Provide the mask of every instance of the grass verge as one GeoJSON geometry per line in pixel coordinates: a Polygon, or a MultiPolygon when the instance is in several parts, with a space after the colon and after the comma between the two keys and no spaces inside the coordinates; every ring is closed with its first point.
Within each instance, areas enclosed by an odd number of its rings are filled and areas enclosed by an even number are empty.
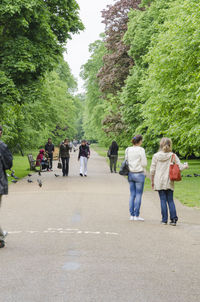
{"type": "MultiPolygon", "coordinates": [[[[200,176],[196,177],[195,178],[194,174],[200,174],[200,160],[187,160],[187,161],[189,165],[189,169],[183,171],[182,174],[182,180],[181,182],[177,182],[175,183],[175,187],[174,196],[183,204],[190,207],[196,207],[200,208],[200,176]],[[187,177],[187,175],[191,175],[191,177],[187,177]]],[[[109,150],[105,147],[95,144],[94,143],[91,147],[100,155],[106,157],[107,157],[107,150],[109,150]]],[[[125,150],[124,149],[120,149],[119,151],[119,155],[117,167],[118,172],[120,167],[122,160],[123,162],[125,150]]],[[[151,186],[150,179],[146,177],[145,184],[145,191],[149,191],[151,190],[151,186]]],[[[147,171],[149,171],[151,163],[151,157],[148,157],[148,162],[147,171]]],[[[108,157],[107,161],[109,165],[109,160],[108,157]]],[[[180,162],[184,162],[186,160],[184,160],[180,162]]]]}
{"type": "MultiPolygon", "coordinates": [[[[34,151],[32,151],[28,152],[28,150],[24,156],[18,155],[13,155],[13,165],[12,170],[16,171],[14,172],[15,176],[19,177],[19,179],[20,179],[26,176],[31,172],[33,172],[34,171],[30,171],[30,167],[29,162],[27,156],[29,153],[33,154],[33,158],[35,159],[37,155],[38,151],[36,150],[34,151]]],[[[9,184],[13,178],[10,176],[8,178],[9,184]]],[[[9,170],[7,172],[9,175],[11,174],[9,170]]]]}

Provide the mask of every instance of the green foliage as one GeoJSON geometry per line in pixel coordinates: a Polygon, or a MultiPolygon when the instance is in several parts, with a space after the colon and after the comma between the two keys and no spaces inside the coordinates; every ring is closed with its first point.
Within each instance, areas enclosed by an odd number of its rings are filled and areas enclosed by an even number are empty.
{"type": "Polygon", "coordinates": [[[148,71],[146,76],[142,82],[142,86],[140,90],[140,96],[146,101],[143,107],[144,129],[146,129],[146,145],[153,149],[157,138],[164,136],[168,136],[172,138],[175,150],[184,156],[193,154],[200,156],[200,97],[199,92],[200,80],[199,76],[200,72],[199,63],[200,52],[199,43],[200,13],[200,4],[196,1],[182,1],[178,0],[173,2],[167,12],[166,20],[160,28],[159,35],[153,41],[152,46],[149,52],[146,56],[145,60],[149,65],[148,71]]]}
{"type": "Polygon", "coordinates": [[[67,63],[60,59],[60,64],[55,70],[46,74],[44,80],[35,82],[35,89],[31,89],[27,86],[25,91],[27,99],[30,94],[30,96],[32,101],[27,103],[10,105],[5,104],[1,105],[2,113],[1,117],[4,128],[4,139],[9,146],[15,151],[16,142],[23,149],[37,148],[45,143],[48,137],[52,137],[55,144],[59,144],[65,137],[74,138],[77,134],[78,122],[80,122],[80,117],[82,113],[80,98],[72,96],[71,92],[75,87],[75,81],[72,76],[69,67],[67,63]]]}
{"type": "Polygon", "coordinates": [[[80,102],[79,98],[73,96],[77,86],[76,82],[71,74],[68,64],[63,60],[62,55],[64,48],[67,39],[71,37],[71,33],[76,33],[83,29],[78,13],[79,8],[76,0],[45,0],[18,0],[14,1],[10,0],[2,0],[0,4],[0,43],[1,47],[0,56],[0,104],[1,122],[4,127],[4,139],[11,149],[15,150],[16,145],[26,148],[34,148],[44,144],[49,135],[53,138],[55,143],[59,143],[66,136],[72,137],[76,135],[78,126],[77,121],[80,117],[80,102]]]}
{"type": "Polygon", "coordinates": [[[73,0],[66,1],[62,0],[57,1],[53,0],[19,0],[15,1],[9,0],[2,0],[0,4],[0,43],[1,47],[0,60],[0,84],[4,86],[8,84],[6,93],[9,97],[5,98],[2,92],[0,94],[0,102],[9,101],[19,102],[30,101],[24,99],[24,89],[32,84],[47,72],[55,68],[63,51],[63,46],[70,34],[77,32],[84,28],[79,19],[78,12],[78,4],[73,0]]]}
{"type": "Polygon", "coordinates": [[[91,54],[91,58],[88,61],[82,68],[81,76],[85,81],[86,92],[85,99],[85,105],[83,125],[85,136],[86,138],[91,140],[95,139],[99,140],[104,135],[102,131],[102,122],[104,114],[104,101],[101,96],[101,94],[98,83],[97,74],[103,63],[102,59],[106,51],[103,40],[98,40],[90,45],[89,50],[91,54]]]}

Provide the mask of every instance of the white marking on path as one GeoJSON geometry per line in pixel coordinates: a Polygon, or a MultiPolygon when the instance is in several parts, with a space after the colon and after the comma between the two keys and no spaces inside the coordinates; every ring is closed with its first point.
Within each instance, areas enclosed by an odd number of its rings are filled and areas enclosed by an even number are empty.
{"type": "Polygon", "coordinates": [[[88,235],[100,235],[119,236],[119,233],[114,232],[110,232],[92,231],[86,231],[77,229],[65,228],[67,229],[61,228],[48,228],[47,230],[41,231],[36,230],[20,231],[8,231],[9,234],[19,234],[23,233],[34,234],[42,234],[40,233],[47,234],[70,234],[79,235],[83,234],[88,235]]]}

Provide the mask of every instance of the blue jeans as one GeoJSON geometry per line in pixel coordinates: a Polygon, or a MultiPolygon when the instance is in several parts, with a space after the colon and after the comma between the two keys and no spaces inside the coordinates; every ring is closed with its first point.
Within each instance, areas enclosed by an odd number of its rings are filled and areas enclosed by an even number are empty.
{"type": "Polygon", "coordinates": [[[138,217],[140,213],[140,209],[142,196],[144,187],[145,175],[142,173],[137,173],[129,172],[128,179],[130,187],[130,193],[129,208],[131,216],[136,216],[138,217]]]}
{"type": "Polygon", "coordinates": [[[160,199],[161,206],[162,222],[167,222],[168,220],[168,208],[169,207],[170,216],[170,220],[175,222],[178,221],[177,212],[176,214],[176,209],[173,198],[173,191],[169,189],[167,190],[160,190],[158,191],[160,199]],[[168,207],[167,208],[167,203],[168,205],[168,207]]]}

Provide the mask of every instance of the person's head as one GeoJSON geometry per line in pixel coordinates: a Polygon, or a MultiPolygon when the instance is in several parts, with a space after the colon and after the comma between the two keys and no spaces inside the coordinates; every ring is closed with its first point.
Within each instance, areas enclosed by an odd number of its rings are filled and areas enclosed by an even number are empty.
{"type": "Polygon", "coordinates": [[[44,154],[45,150],[44,149],[40,149],[40,154],[44,154]]]}
{"type": "Polygon", "coordinates": [[[113,147],[117,146],[117,142],[116,141],[112,141],[111,147],[112,146],[113,147]]]}
{"type": "Polygon", "coordinates": [[[48,138],[48,143],[51,144],[52,143],[52,139],[50,138],[48,138]]]}
{"type": "Polygon", "coordinates": [[[143,138],[142,135],[135,135],[132,139],[132,144],[134,145],[138,145],[139,147],[142,143],[143,138]]]}
{"type": "Polygon", "coordinates": [[[86,145],[87,142],[84,138],[81,142],[81,145],[84,145],[82,146],[86,145]]]}
{"type": "Polygon", "coordinates": [[[172,150],[172,142],[170,138],[164,137],[160,140],[160,151],[166,152],[165,153],[173,151],[172,150]]]}
{"type": "Polygon", "coordinates": [[[64,141],[65,146],[66,145],[69,144],[69,139],[67,137],[64,141]]]}
{"type": "Polygon", "coordinates": [[[3,130],[2,126],[0,124],[0,138],[2,136],[3,130]]]}

